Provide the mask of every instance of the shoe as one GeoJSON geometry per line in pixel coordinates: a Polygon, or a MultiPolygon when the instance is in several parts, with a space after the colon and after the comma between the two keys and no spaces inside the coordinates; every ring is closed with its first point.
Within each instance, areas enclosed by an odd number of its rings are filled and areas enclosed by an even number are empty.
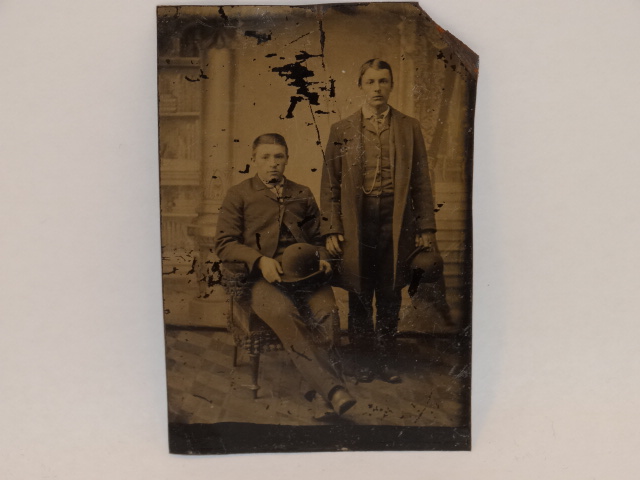
{"type": "Polygon", "coordinates": [[[396,384],[402,383],[402,379],[397,373],[385,366],[380,368],[378,372],[378,378],[382,381],[387,383],[396,384]]]}
{"type": "Polygon", "coordinates": [[[355,371],[353,375],[357,383],[371,383],[375,378],[375,374],[369,367],[361,366],[355,371]]]}
{"type": "Polygon", "coordinates": [[[333,394],[330,401],[333,409],[338,415],[342,415],[348,411],[352,407],[356,404],[356,400],[343,388],[338,388],[333,394]]]}

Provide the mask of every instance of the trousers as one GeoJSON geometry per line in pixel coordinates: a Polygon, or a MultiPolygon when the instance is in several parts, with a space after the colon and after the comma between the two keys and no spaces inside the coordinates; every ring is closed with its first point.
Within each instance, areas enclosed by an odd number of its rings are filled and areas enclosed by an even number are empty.
{"type": "Polygon", "coordinates": [[[393,195],[385,196],[365,196],[363,202],[361,226],[361,265],[362,289],[361,293],[349,292],[348,330],[350,342],[356,345],[368,344],[377,339],[380,342],[390,342],[397,332],[398,319],[401,302],[401,290],[393,286],[394,260],[392,228],[393,216],[393,195]],[[375,295],[376,323],[374,329],[373,314],[373,305],[375,295]]]}
{"type": "Polygon", "coordinates": [[[340,387],[344,388],[344,383],[337,367],[339,361],[336,356],[335,347],[336,330],[339,325],[339,317],[334,295],[330,286],[326,285],[311,289],[298,288],[298,289],[289,288],[284,284],[272,284],[261,278],[252,286],[250,304],[253,310],[278,336],[297,369],[315,391],[328,400],[336,389],[340,387]]]}

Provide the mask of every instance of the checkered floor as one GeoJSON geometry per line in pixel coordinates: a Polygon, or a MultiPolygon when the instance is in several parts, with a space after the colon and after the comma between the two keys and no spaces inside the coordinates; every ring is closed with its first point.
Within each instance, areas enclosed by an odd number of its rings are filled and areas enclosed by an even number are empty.
{"type": "Polygon", "coordinates": [[[464,405],[470,401],[467,390],[469,369],[464,365],[464,343],[454,336],[429,337],[400,339],[400,355],[396,368],[404,381],[399,384],[390,384],[375,380],[370,383],[359,383],[347,376],[347,387],[358,402],[345,416],[338,419],[334,415],[322,416],[328,410],[320,397],[308,401],[303,394],[310,389],[283,351],[261,355],[258,399],[254,399],[247,386],[250,382],[250,369],[247,356],[240,351],[237,366],[233,367],[233,339],[226,331],[199,329],[167,329],[166,333],[169,418],[170,422],[189,423],[245,422],[251,423],[283,425],[316,425],[320,422],[345,422],[366,425],[433,426],[460,426],[467,422],[464,405]]]}

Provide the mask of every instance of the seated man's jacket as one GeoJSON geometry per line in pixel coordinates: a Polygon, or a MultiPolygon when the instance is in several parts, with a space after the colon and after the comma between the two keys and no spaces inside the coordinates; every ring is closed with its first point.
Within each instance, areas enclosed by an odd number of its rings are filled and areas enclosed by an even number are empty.
{"type": "Polygon", "coordinates": [[[278,199],[274,191],[268,188],[257,175],[229,189],[220,210],[215,241],[215,252],[223,262],[243,262],[251,273],[257,261],[262,256],[273,258],[277,251],[281,228],[283,224],[287,227],[297,242],[319,245],[321,258],[327,258],[327,254],[322,246],[324,242],[319,230],[320,220],[319,209],[312,193],[309,188],[291,181],[285,178],[282,190],[282,198],[278,199]]]}

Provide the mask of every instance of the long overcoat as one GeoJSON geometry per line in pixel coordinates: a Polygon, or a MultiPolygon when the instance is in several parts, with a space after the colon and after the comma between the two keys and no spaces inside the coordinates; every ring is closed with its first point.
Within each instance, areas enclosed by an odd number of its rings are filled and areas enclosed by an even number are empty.
{"type": "MultiPolygon", "coordinates": [[[[361,292],[360,272],[362,263],[368,260],[362,257],[360,232],[361,228],[363,189],[364,149],[362,128],[362,114],[360,110],[354,114],[332,125],[325,155],[321,185],[321,235],[340,234],[344,236],[342,260],[338,270],[337,285],[354,292],[361,292]]],[[[398,288],[406,284],[408,267],[406,259],[415,249],[415,233],[436,230],[432,192],[425,144],[418,121],[392,108],[390,114],[391,166],[393,174],[394,197],[393,218],[388,220],[393,222],[394,268],[394,285],[398,288]]]]}

